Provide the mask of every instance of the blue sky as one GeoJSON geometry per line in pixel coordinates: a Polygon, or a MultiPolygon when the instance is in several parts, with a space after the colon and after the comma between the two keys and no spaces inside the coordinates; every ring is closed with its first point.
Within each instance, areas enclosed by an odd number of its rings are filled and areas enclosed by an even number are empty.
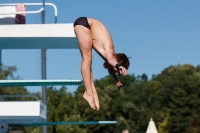
{"type": "MultiPolygon", "coordinates": [[[[199,63],[200,36],[200,7],[199,9],[200,1],[198,0],[164,0],[160,1],[156,0],[135,0],[113,1],[75,0],[46,0],[46,2],[54,3],[58,9],[58,23],[73,23],[75,19],[81,16],[85,16],[98,19],[103,22],[110,32],[114,41],[116,52],[124,52],[129,56],[131,65],[128,71],[131,74],[140,75],[145,73],[150,77],[154,74],[158,74],[165,68],[171,65],[184,64],[188,63],[197,66],[199,63]]],[[[81,56],[78,50],[60,49],[62,50],[47,50],[47,79],[82,79],[80,71],[81,56]]],[[[2,63],[7,66],[16,66],[17,68],[15,75],[20,77],[22,79],[41,79],[41,51],[37,49],[31,50],[3,50],[2,55],[2,63]]],[[[108,74],[106,70],[103,67],[103,61],[95,51],[93,53],[93,65],[92,65],[94,77],[96,79],[102,78],[108,74]]],[[[27,24],[41,23],[41,17],[39,13],[34,15],[27,15],[27,24]]],[[[54,12],[52,7],[46,7],[46,23],[54,23],[54,12]]],[[[16,0],[1,0],[1,3],[36,2],[42,2],[42,0],[26,0],[22,1],[16,0]]],[[[27,87],[31,91],[41,91],[41,87],[27,87]]],[[[36,10],[41,7],[27,7],[27,10],[36,10]]],[[[69,91],[73,92],[78,87],[68,87],[69,91]]]]}

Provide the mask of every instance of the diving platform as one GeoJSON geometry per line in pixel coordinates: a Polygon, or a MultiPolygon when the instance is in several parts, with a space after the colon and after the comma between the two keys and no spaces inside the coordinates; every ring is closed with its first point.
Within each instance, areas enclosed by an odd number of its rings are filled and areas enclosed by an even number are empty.
{"type": "Polygon", "coordinates": [[[0,120],[6,120],[13,119],[11,120],[26,119],[46,119],[47,117],[47,109],[46,105],[39,101],[1,101],[0,104],[1,109],[0,110],[0,120]]]}
{"type": "Polygon", "coordinates": [[[71,86],[76,85],[74,86],[79,86],[83,85],[83,80],[0,80],[0,86],[71,86]]]}
{"type": "Polygon", "coordinates": [[[0,49],[78,49],[78,44],[77,39],[74,32],[73,23],[63,23],[59,24],[30,24],[10,25],[0,25],[1,32],[0,33],[0,49]]]}

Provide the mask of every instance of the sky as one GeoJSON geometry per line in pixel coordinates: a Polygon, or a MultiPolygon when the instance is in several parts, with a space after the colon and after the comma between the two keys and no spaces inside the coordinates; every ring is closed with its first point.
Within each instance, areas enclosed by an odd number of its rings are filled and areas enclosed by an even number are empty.
{"type": "MultiPolygon", "coordinates": [[[[73,23],[76,18],[83,16],[94,18],[99,20],[107,27],[113,38],[116,52],[120,53],[123,52],[130,58],[130,67],[128,70],[128,74],[140,75],[146,73],[150,79],[153,74],[159,74],[164,69],[171,65],[186,64],[191,64],[195,66],[199,65],[200,49],[200,7],[199,9],[200,1],[198,0],[147,0],[120,0],[116,1],[112,0],[108,1],[104,0],[99,1],[89,0],[46,0],[46,2],[55,4],[58,9],[58,23],[73,23]]],[[[47,79],[83,79],[80,72],[81,56],[78,49],[52,49],[47,51],[47,79]]],[[[41,79],[41,49],[21,50],[2,50],[2,63],[6,66],[16,66],[17,70],[14,74],[22,79],[41,79]]],[[[107,71],[103,67],[103,61],[95,51],[93,51],[93,62],[92,67],[94,79],[100,79],[108,75],[107,71]]],[[[41,24],[41,14],[30,14],[26,16],[27,24],[41,24]]],[[[52,7],[46,7],[45,23],[54,23],[54,11],[52,7]]],[[[1,3],[16,3],[20,2],[25,3],[41,3],[43,0],[25,0],[21,1],[17,0],[1,0],[1,3]]],[[[26,87],[32,92],[41,91],[41,87],[26,87]]],[[[76,90],[77,86],[68,86],[68,91],[73,92],[76,90]]],[[[40,9],[40,6],[32,7],[28,6],[27,11],[40,9]]]]}

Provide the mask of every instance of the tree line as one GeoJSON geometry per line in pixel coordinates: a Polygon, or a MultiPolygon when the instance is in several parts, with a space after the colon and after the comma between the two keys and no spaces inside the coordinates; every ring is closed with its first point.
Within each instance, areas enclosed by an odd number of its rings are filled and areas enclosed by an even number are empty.
{"type": "MultiPolygon", "coordinates": [[[[159,74],[153,75],[149,80],[146,74],[138,75],[131,74],[125,77],[119,77],[123,84],[123,88],[120,92],[116,86],[114,80],[108,75],[103,78],[95,80],[95,84],[99,97],[101,107],[99,111],[93,111],[82,97],[84,90],[84,86],[78,86],[76,91],[72,93],[68,91],[67,87],[64,86],[57,89],[53,87],[47,87],[47,94],[48,116],[48,122],[77,121],[104,121],[108,120],[117,121],[117,125],[72,125],[52,126],[48,126],[48,132],[53,133],[121,133],[123,129],[128,129],[130,133],[142,133],[146,132],[150,118],[153,118],[159,133],[199,133],[200,131],[200,66],[195,66],[189,64],[170,66],[164,69],[159,74]]],[[[0,87],[0,95],[8,94],[32,94],[38,96],[41,100],[41,95],[39,92],[33,93],[29,92],[25,87],[0,87]]],[[[18,70],[14,67],[8,67],[1,65],[0,70],[0,79],[18,79],[18,77],[14,77],[13,73],[18,70]]],[[[41,127],[13,127],[22,129],[26,133],[36,133],[41,132],[41,127]]],[[[5,100],[14,100],[11,98],[5,98],[5,100]]],[[[29,101],[34,99],[28,98],[29,101]]],[[[16,100],[20,99],[13,99],[16,100]]]]}

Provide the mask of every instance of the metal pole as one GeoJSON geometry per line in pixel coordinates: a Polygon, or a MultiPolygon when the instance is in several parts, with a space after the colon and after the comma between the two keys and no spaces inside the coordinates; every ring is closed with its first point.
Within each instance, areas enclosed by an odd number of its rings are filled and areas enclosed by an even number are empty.
{"type": "Polygon", "coordinates": [[[0,65],[2,62],[2,49],[0,49],[0,65]]]}
{"type": "MultiPolygon", "coordinates": [[[[42,49],[41,51],[42,57],[42,79],[46,79],[46,49],[42,49]]],[[[45,100],[47,100],[46,95],[46,86],[42,86],[42,99],[43,103],[47,105],[47,101],[45,100]]],[[[42,24],[45,24],[45,0],[43,0],[43,7],[44,9],[41,14],[42,24]]],[[[47,133],[48,132],[47,127],[48,126],[43,126],[42,128],[42,132],[45,133],[47,133]]],[[[45,121],[48,119],[44,120],[45,121]]]]}

